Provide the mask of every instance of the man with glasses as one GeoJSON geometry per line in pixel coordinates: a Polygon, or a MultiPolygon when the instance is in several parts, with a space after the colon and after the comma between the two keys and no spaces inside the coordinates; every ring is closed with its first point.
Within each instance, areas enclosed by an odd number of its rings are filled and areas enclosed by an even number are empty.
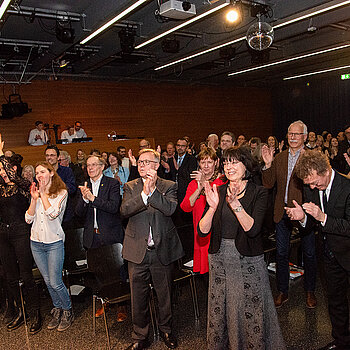
{"type": "MultiPolygon", "coordinates": [[[[292,206],[293,200],[302,203],[303,193],[303,182],[295,175],[295,166],[300,155],[304,150],[304,144],[307,138],[307,127],[301,120],[291,123],[288,129],[288,139],[289,149],[277,154],[275,158],[272,150],[266,145],[262,147],[262,155],[265,165],[262,172],[262,177],[263,185],[268,188],[273,188],[276,184],[276,194],[274,208],[274,221],[276,225],[276,277],[278,294],[275,299],[275,307],[280,307],[288,300],[289,280],[289,254],[290,240],[293,224],[286,213],[284,208],[292,206]]],[[[313,232],[301,237],[301,243],[305,271],[304,278],[304,288],[306,292],[306,304],[308,308],[315,308],[317,303],[315,294],[316,272],[315,237],[313,232]]]]}
{"type": "Polygon", "coordinates": [[[150,291],[149,284],[152,283],[157,295],[159,309],[158,316],[158,324],[161,338],[167,347],[173,349],[177,347],[177,341],[173,333],[172,326],[171,293],[172,276],[171,272],[172,264],[183,256],[183,249],[171,216],[177,207],[177,183],[157,177],[157,173],[160,163],[160,154],[152,149],[142,149],[139,153],[137,164],[140,177],[124,184],[124,193],[120,211],[122,216],[129,219],[126,229],[123,247],[123,256],[128,262],[129,277],[131,290],[131,302],[133,322],[132,343],[127,349],[146,349],[150,344],[148,340],[149,326],[149,301],[150,291]]]}
{"type": "Polygon", "coordinates": [[[332,169],[327,156],[317,151],[310,151],[302,154],[296,168],[296,173],[307,186],[305,190],[305,198],[303,202],[294,202],[292,207],[286,208],[286,212],[292,220],[298,220],[307,232],[316,227],[319,231],[323,239],[323,252],[328,301],[328,307],[332,328],[332,335],[335,340],[319,350],[338,349],[350,349],[349,314],[349,299],[350,255],[350,180],[332,169]]]}

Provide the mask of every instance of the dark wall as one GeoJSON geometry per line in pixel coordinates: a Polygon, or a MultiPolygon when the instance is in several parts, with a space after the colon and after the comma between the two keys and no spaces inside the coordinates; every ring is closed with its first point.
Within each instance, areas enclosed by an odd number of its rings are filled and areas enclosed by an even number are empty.
{"type": "Polygon", "coordinates": [[[281,82],[281,85],[272,91],[274,130],[275,135],[280,139],[284,137],[291,122],[300,119],[308,126],[308,130],[321,134],[325,129],[335,135],[342,130],[344,126],[350,122],[350,80],[341,80],[339,75],[336,76],[309,80],[309,85],[307,85],[307,81],[281,82]]]}

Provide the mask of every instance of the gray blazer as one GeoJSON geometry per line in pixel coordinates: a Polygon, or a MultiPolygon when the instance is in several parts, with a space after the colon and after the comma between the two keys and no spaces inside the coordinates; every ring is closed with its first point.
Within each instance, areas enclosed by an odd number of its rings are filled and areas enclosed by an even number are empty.
{"type": "Polygon", "coordinates": [[[149,233],[149,228],[151,225],[156,252],[160,261],[163,265],[167,265],[181,258],[184,254],[182,245],[171,217],[177,206],[177,183],[157,177],[155,192],[149,197],[147,205],[144,204],[141,195],[143,188],[143,180],[139,178],[129,182],[124,185],[124,193],[120,211],[122,217],[129,219],[125,234],[123,246],[123,255],[124,259],[138,264],[142,262],[146,253],[149,233]]]}

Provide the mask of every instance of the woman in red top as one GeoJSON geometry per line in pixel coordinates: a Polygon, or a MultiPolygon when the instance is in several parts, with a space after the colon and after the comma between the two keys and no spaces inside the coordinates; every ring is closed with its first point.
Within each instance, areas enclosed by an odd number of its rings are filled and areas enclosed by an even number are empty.
{"type": "Polygon", "coordinates": [[[204,182],[208,180],[211,185],[216,184],[218,187],[224,183],[221,179],[217,179],[218,173],[218,159],[215,151],[210,148],[205,148],[198,154],[199,170],[193,172],[191,175],[192,180],[189,184],[186,193],[186,195],[180,206],[183,211],[193,213],[194,239],[193,271],[202,274],[208,273],[209,268],[208,261],[208,250],[210,242],[210,235],[203,237],[199,237],[197,233],[197,227],[205,208],[206,200],[204,189],[204,182]]]}

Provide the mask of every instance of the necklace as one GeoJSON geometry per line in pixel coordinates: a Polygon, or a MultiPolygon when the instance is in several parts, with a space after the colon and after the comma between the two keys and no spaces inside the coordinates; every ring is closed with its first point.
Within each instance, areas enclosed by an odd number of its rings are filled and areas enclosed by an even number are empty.
{"type": "MultiPolygon", "coordinates": [[[[238,197],[245,192],[246,189],[248,184],[248,181],[247,181],[244,188],[243,189],[243,190],[236,194],[236,197],[238,197]]],[[[228,187],[230,192],[231,192],[230,187],[228,187]]]]}

